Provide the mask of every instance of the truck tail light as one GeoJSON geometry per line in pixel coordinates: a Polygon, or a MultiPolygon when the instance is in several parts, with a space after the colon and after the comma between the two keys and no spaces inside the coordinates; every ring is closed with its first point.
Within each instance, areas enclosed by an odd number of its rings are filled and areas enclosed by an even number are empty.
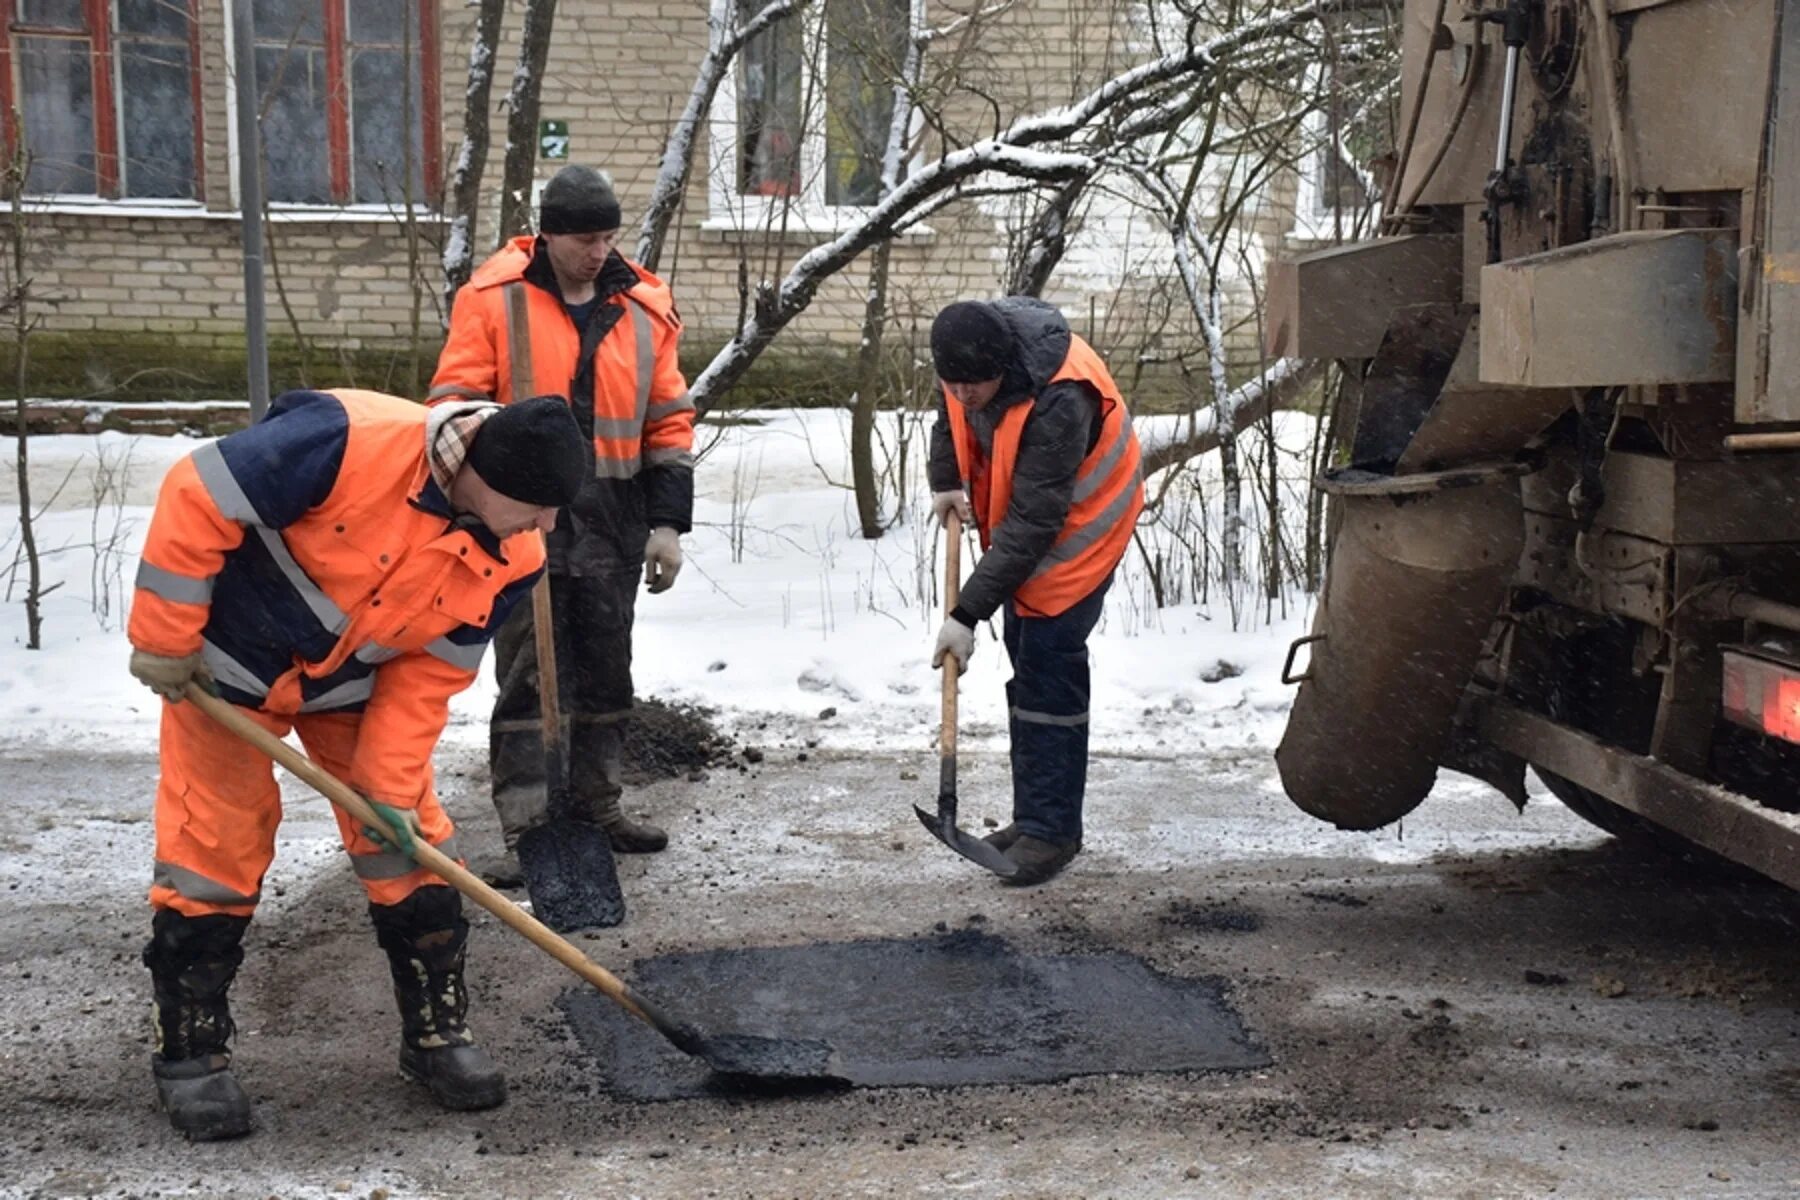
{"type": "Polygon", "coordinates": [[[1800,744],[1800,669],[1728,650],[1723,655],[1722,710],[1728,720],[1776,738],[1800,744]]]}

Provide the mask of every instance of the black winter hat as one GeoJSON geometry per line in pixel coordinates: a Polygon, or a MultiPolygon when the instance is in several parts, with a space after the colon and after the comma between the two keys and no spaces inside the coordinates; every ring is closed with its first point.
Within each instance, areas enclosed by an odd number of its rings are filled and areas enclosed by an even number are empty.
{"type": "Polygon", "coordinates": [[[546,183],[541,194],[539,208],[539,232],[551,234],[576,234],[617,230],[622,223],[622,212],[614,190],[604,176],[591,167],[571,165],[562,169],[546,183]]]}
{"type": "Polygon", "coordinates": [[[945,307],[935,319],[931,330],[930,341],[936,374],[944,382],[982,382],[1002,377],[1012,356],[1012,337],[1006,323],[988,304],[977,301],[960,301],[945,307]]]}
{"type": "Polygon", "coordinates": [[[588,454],[584,439],[567,401],[562,396],[546,395],[507,405],[482,422],[464,460],[491,488],[517,501],[548,507],[563,507],[573,502],[588,472],[588,454]]]}

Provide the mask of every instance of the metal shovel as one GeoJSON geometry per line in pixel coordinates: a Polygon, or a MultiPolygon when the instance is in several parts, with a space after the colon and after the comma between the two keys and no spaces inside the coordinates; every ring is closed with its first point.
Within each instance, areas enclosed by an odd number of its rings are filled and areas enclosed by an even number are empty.
{"type": "Polygon", "coordinates": [[[559,932],[618,925],[625,919],[626,907],[608,834],[602,827],[572,818],[568,748],[559,705],[557,662],[548,573],[533,588],[532,603],[548,812],[545,821],[522,832],[516,850],[533,909],[550,928],[559,932]]]}
{"type": "MultiPolygon", "coordinates": [[[[558,678],[549,574],[547,569],[531,595],[548,809],[545,821],[521,834],[516,848],[521,869],[534,909],[548,926],[560,932],[618,925],[625,918],[625,905],[608,834],[594,825],[570,819],[570,788],[567,746],[558,700],[558,678]]],[[[511,386],[515,402],[536,395],[525,285],[516,282],[505,287],[511,386]]]]}
{"type": "MultiPolygon", "coordinates": [[[[432,845],[415,838],[411,857],[599,990],[632,1015],[650,1025],[684,1053],[704,1060],[715,1073],[764,1087],[847,1087],[850,1081],[832,1071],[834,1048],[823,1040],[773,1038],[744,1034],[708,1035],[689,1022],[672,1019],[549,928],[432,845]]],[[[189,683],[185,695],[207,715],[297,776],[363,825],[382,830],[386,825],[361,795],[221,698],[213,695],[197,683],[189,683]]]]}
{"type": "MultiPolygon", "coordinates": [[[[1003,878],[1011,878],[1018,870],[1017,866],[992,844],[963,832],[957,827],[956,754],[959,667],[952,656],[946,655],[942,667],[942,716],[940,732],[940,783],[936,812],[929,812],[915,805],[915,812],[923,825],[936,837],[959,854],[1003,878]]],[[[946,618],[959,600],[961,522],[953,511],[947,519],[945,603],[946,618]]]]}

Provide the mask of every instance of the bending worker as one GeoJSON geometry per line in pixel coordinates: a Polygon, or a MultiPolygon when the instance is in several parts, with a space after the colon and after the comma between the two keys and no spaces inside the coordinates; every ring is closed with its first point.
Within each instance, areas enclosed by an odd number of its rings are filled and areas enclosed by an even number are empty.
{"type": "Polygon", "coordinates": [[[166,475],[148,532],[129,622],[132,674],[163,696],[151,939],[143,955],[153,977],[156,1035],[153,1069],[160,1099],[176,1129],[199,1141],[241,1135],[251,1128],[251,1103],[231,1073],[229,988],[243,957],[241,944],[272,858],[282,809],[270,759],[181,699],[190,680],[209,684],[277,737],[294,728],[311,759],[367,796],[388,825],[377,841],[340,811],[339,827],[391,971],[402,1023],[401,1069],[448,1109],[483,1109],[505,1100],[505,1079],[467,1029],[464,963],[468,929],[457,892],[416,866],[405,851],[419,838],[455,857],[453,828],[434,791],[431,761],[453,695],[471,685],[490,637],[543,571],[542,537],[586,474],[584,443],[560,396],[514,406],[464,405],[433,410],[369,391],[286,393],[260,423],[196,450],[166,475]]]}
{"type": "MultiPolygon", "coordinates": [[[[546,183],[540,200],[539,235],[517,237],[479,267],[454,301],[448,337],[433,380],[429,402],[460,397],[510,402],[541,390],[564,391],[592,448],[593,469],[548,541],[559,694],[569,711],[569,782],[575,817],[603,826],[617,852],[654,852],[666,847],[665,831],[628,818],[621,809],[624,724],[632,705],[631,640],[638,572],[653,594],[670,588],[682,563],[679,535],[691,528],[694,409],[678,364],[679,320],[667,285],[617,252],[622,210],[609,184],[591,168],[570,165],[546,183]]],[[[489,879],[505,886],[520,882],[515,850],[521,834],[548,818],[531,607],[526,604],[498,635],[496,668],[499,690],[489,731],[493,796],[509,854],[489,879]]]]}
{"type": "Polygon", "coordinates": [[[1087,642],[1144,502],[1139,448],[1124,400],[1106,365],[1054,307],[1037,300],[1015,297],[993,302],[957,302],[940,311],[931,330],[931,350],[943,391],[927,467],[934,514],[942,524],[952,511],[977,527],[984,552],[940,631],[932,661],[934,668],[950,655],[964,671],[974,650],[974,627],[1003,608],[1003,640],[1015,672],[1007,685],[1014,821],[985,838],[1017,865],[1013,884],[1040,884],[1062,870],[1081,850],[1088,744],[1090,683],[1087,642]]]}

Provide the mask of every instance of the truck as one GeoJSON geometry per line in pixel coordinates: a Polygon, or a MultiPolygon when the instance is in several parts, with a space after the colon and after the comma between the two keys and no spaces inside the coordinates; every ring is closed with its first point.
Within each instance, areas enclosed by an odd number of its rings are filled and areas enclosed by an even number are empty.
{"type": "Polygon", "coordinates": [[[1328,495],[1328,568],[1310,632],[1293,645],[1284,678],[1299,685],[1276,759],[1285,791],[1303,811],[1351,830],[1396,823],[1425,799],[1442,767],[1480,778],[1523,807],[1528,766],[1566,806],[1611,833],[1652,838],[1800,887],[1800,0],[1404,0],[1399,138],[1378,237],[1297,255],[1270,266],[1266,331],[1271,354],[1337,361],[1350,384],[1338,421],[1341,449],[1318,484],[1328,495]]]}

